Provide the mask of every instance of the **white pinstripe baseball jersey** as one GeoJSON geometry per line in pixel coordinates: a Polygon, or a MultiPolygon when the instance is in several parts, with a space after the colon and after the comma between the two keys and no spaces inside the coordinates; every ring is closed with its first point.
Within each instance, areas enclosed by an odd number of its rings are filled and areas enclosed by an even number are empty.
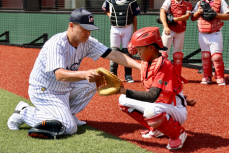
{"type": "Polygon", "coordinates": [[[77,71],[78,70],[82,60],[85,56],[91,58],[95,61],[99,59],[108,48],[102,44],[96,39],[90,36],[88,40],[84,43],[80,43],[78,47],[75,48],[69,44],[67,37],[66,32],[62,32],[64,33],[59,33],[53,36],[45,43],[38,56],[32,71],[30,75],[29,81],[30,85],[37,87],[43,87],[51,91],[60,92],[66,92],[70,90],[71,83],[67,82],[57,81],[54,71],[57,69],[62,68],[73,71],[77,71]]]}

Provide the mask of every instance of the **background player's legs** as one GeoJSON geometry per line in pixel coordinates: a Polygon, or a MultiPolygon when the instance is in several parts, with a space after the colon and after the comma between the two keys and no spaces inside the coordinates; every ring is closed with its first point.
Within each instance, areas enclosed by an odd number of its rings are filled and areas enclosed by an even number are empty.
{"type": "MultiPolygon", "coordinates": [[[[112,25],[110,32],[111,33],[110,36],[110,45],[111,49],[116,51],[120,51],[121,39],[122,39],[120,29],[122,28],[113,27],[112,25]]],[[[115,73],[113,74],[117,75],[118,64],[110,60],[110,72],[115,73]]]]}
{"type": "Polygon", "coordinates": [[[185,32],[180,32],[182,33],[177,33],[174,35],[173,46],[173,65],[176,70],[177,71],[179,76],[181,76],[182,67],[183,57],[183,53],[182,53],[184,41],[185,32]]]}
{"type": "Polygon", "coordinates": [[[216,80],[218,85],[226,85],[225,81],[224,80],[224,64],[222,55],[223,49],[223,43],[222,32],[220,31],[218,32],[217,32],[210,34],[209,38],[210,44],[210,49],[212,57],[213,64],[215,68],[215,77],[217,78],[216,80]]]}
{"type": "Polygon", "coordinates": [[[217,84],[220,85],[226,85],[226,84],[224,80],[224,64],[223,60],[222,55],[221,53],[216,53],[212,55],[213,64],[215,68],[215,75],[217,79],[217,84]]]}
{"type": "MultiPolygon", "coordinates": [[[[132,26],[128,26],[124,28],[119,28],[121,29],[122,43],[122,52],[128,56],[131,57],[133,56],[128,52],[127,46],[128,48],[128,44],[131,39],[132,35],[132,26]]],[[[132,68],[126,67],[125,68],[125,77],[126,81],[130,83],[135,81],[133,79],[132,76],[132,68]]]]}
{"type": "MultiPolygon", "coordinates": [[[[125,80],[130,83],[134,82],[133,78],[132,77],[132,68],[126,67],[125,68],[125,80]]],[[[129,53],[127,48],[123,48],[122,51],[123,53],[130,57],[131,57],[133,56],[129,53]]]]}
{"type": "MultiPolygon", "coordinates": [[[[116,75],[117,75],[118,64],[114,62],[111,60],[110,61],[110,72],[111,72],[116,75]]],[[[120,51],[120,49],[116,47],[112,47],[111,49],[115,51],[120,51]]]]}
{"type": "Polygon", "coordinates": [[[180,77],[181,75],[182,65],[183,57],[183,53],[181,52],[175,52],[173,55],[173,65],[177,72],[180,77]]]}
{"type": "Polygon", "coordinates": [[[211,80],[212,76],[212,66],[211,55],[209,51],[202,51],[201,54],[202,64],[204,76],[202,79],[202,82],[200,83],[205,84],[211,84],[212,82],[212,78],[211,80]]]}

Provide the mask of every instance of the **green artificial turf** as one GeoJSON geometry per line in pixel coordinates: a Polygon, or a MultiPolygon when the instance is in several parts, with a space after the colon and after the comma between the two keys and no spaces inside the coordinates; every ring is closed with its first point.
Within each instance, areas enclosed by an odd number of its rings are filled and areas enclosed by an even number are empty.
{"type": "Polygon", "coordinates": [[[63,136],[62,138],[54,140],[39,139],[30,137],[27,137],[27,133],[30,128],[32,128],[25,124],[20,126],[20,130],[14,131],[9,130],[7,126],[7,122],[8,118],[12,115],[16,106],[19,101],[24,101],[32,105],[30,101],[19,96],[11,93],[7,91],[0,89],[0,123],[0,153],[60,153],[58,152],[65,153],[144,153],[149,152],[133,144],[123,140],[119,138],[103,132],[92,127],[87,125],[78,127],[78,131],[75,135],[69,136],[63,136]]]}

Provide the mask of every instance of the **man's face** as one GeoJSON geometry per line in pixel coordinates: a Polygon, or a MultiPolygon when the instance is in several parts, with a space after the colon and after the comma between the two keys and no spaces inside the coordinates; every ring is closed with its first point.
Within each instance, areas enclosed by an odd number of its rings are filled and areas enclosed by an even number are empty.
{"type": "Polygon", "coordinates": [[[81,26],[78,24],[73,24],[72,31],[73,40],[78,42],[79,43],[86,42],[88,39],[91,33],[92,32],[85,29],[81,26]]]}

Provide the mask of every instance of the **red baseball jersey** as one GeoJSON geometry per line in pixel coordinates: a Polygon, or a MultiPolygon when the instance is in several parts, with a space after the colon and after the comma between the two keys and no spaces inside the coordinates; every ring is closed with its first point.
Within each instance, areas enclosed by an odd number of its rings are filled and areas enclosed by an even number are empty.
{"type": "Polygon", "coordinates": [[[160,57],[152,61],[152,62],[149,66],[149,62],[142,62],[141,73],[143,85],[145,86],[146,90],[148,90],[152,87],[156,87],[162,89],[162,91],[160,95],[156,101],[154,102],[166,103],[171,104],[173,99],[175,98],[175,95],[179,93],[182,89],[182,83],[174,68],[172,64],[169,60],[165,59],[161,56],[160,57]]]}

